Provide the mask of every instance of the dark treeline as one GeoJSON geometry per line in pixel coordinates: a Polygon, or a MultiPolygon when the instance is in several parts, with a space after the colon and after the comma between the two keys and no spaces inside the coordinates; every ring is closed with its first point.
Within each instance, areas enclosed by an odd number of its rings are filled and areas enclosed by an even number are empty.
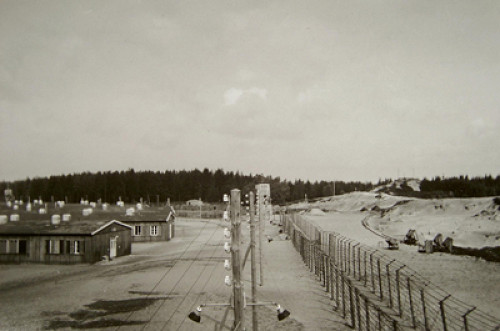
{"type": "MultiPolygon", "coordinates": [[[[135,172],[132,168],[126,171],[102,172],[92,173],[88,172],[22,180],[13,182],[0,182],[1,195],[6,187],[10,187],[17,199],[36,199],[40,197],[46,201],[57,200],[65,200],[69,202],[79,202],[82,198],[91,201],[115,202],[120,198],[126,202],[138,202],[142,198],[147,202],[156,203],[158,199],[164,203],[169,197],[172,202],[201,198],[205,202],[220,202],[224,193],[229,193],[232,188],[239,188],[244,194],[254,189],[257,183],[267,183],[271,184],[271,195],[274,203],[279,204],[304,200],[306,196],[309,200],[334,195],[334,187],[336,195],[357,191],[372,190],[375,186],[389,184],[392,179],[380,180],[376,184],[360,182],[326,181],[318,181],[314,182],[298,180],[292,181],[282,180],[278,177],[259,175],[244,175],[238,172],[226,172],[221,169],[214,171],[208,169],[198,170],[167,171],[163,172],[143,171],[135,172]]],[[[500,175],[495,178],[491,176],[477,177],[459,176],[461,177],[424,179],[421,183],[421,192],[414,192],[408,186],[402,190],[386,190],[397,194],[412,195],[425,198],[444,197],[472,197],[495,196],[500,194],[500,175]]]]}
{"type": "Polygon", "coordinates": [[[335,186],[335,194],[341,194],[358,190],[363,191],[373,188],[371,183],[337,181],[333,183],[324,181],[316,182],[297,180],[293,182],[262,175],[244,175],[238,172],[225,172],[220,169],[213,171],[207,169],[201,170],[155,172],[151,171],[141,171],[135,172],[132,168],[126,171],[104,172],[92,173],[88,172],[22,180],[13,182],[0,182],[1,195],[6,187],[10,187],[17,199],[37,199],[41,197],[44,201],[59,200],[65,200],[69,202],[78,202],[82,199],[93,201],[100,199],[104,202],[115,202],[120,198],[126,202],[137,202],[142,198],[147,202],[156,203],[158,199],[164,203],[168,197],[173,201],[185,201],[199,198],[207,202],[221,202],[223,193],[229,193],[231,189],[238,188],[244,193],[254,189],[257,183],[269,183],[271,187],[271,192],[273,203],[281,204],[293,201],[303,200],[305,196],[309,199],[325,196],[331,196],[335,186]]]}
{"type": "Polygon", "coordinates": [[[470,178],[467,176],[463,176],[447,178],[436,177],[430,180],[426,179],[422,180],[420,186],[422,193],[429,193],[436,196],[447,197],[474,197],[495,196],[500,195],[500,176],[494,178],[490,175],[485,175],[487,176],[470,178]]]}

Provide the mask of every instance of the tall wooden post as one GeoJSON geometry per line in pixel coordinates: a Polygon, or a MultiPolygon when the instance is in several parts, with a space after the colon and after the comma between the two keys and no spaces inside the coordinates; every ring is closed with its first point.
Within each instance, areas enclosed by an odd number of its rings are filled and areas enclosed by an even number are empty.
{"type": "MultiPolygon", "coordinates": [[[[252,303],[256,303],[257,292],[256,287],[257,282],[256,275],[256,258],[255,245],[256,247],[255,238],[255,197],[253,192],[249,192],[250,208],[250,243],[251,265],[251,299],[252,303]]],[[[257,307],[254,304],[252,307],[252,321],[253,331],[258,331],[257,307]]]]}
{"type": "Polygon", "coordinates": [[[243,289],[241,281],[241,265],[240,242],[241,223],[240,218],[240,202],[241,198],[239,189],[233,189],[231,192],[230,214],[231,220],[231,254],[232,264],[233,286],[234,314],[234,327],[240,326],[244,325],[244,312],[243,314],[244,304],[243,289]]]}

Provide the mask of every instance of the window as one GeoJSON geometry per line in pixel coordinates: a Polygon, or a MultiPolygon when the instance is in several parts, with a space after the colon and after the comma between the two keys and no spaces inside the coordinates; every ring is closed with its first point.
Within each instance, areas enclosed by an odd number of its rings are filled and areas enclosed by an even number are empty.
{"type": "Polygon", "coordinates": [[[60,254],[64,251],[63,248],[64,241],[60,240],[46,240],[46,253],[49,254],[60,254]]]}
{"type": "Polygon", "coordinates": [[[138,226],[135,226],[134,229],[134,235],[137,236],[141,236],[142,228],[139,224],[138,226]]]}
{"type": "Polygon", "coordinates": [[[18,253],[21,254],[26,255],[27,253],[27,241],[25,240],[19,240],[18,253]]]}
{"type": "Polygon", "coordinates": [[[65,248],[65,254],[70,254],[71,252],[71,241],[66,241],[65,248]]]}
{"type": "Polygon", "coordinates": [[[12,240],[9,240],[9,244],[8,251],[9,253],[14,254],[18,253],[18,240],[14,240],[16,239],[12,240]]]}
{"type": "Polygon", "coordinates": [[[0,240],[0,254],[27,254],[27,241],[25,240],[12,239],[8,240],[0,240]]]}
{"type": "Polygon", "coordinates": [[[84,241],[74,241],[74,254],[83,254],[84,250],[84,241]]]}
{"type": "Polygon", "coordinates": [[[8,252],[7,247],[7,240],[0,240],[0,254],[4,254],[8,252]]]}
{"type": "Polygon", "coordinates": [[[150,235],[153,236],[158,236],[159,232],[159,227],[155,225],[151,225],[153,226],[150,226],[150,235]]]}

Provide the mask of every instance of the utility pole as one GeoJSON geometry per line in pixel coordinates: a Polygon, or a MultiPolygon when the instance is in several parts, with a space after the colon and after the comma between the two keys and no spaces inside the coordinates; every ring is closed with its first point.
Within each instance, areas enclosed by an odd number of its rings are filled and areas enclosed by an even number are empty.
{"type": "Polygon", "coordinates": [[[258,200],[257,205],[257,209],[259,225],[259,251],[260,273],[260,286],[263,286],[264,279],[263,272],[263,254],[262,250],[263,244],[263,238],[265,226],[266,221],[270,220],[270,216],[271,214],[269,210],[268,204],[270,200],[270,184],[265,183],[256,185],[257,197],[258,200]]]}
{"type": "MultiPolygon", "coordinates": [[[[256,255],[255,248],[256,244],[255,239],[255,197],[253,192],[249,192],[250,208],[250,242],[251,264],[251,299],[252,303],[256,303],[257,292],[256,285],[257,281],[256,276],[256,255]]],[[[255,305],[252,305],[252,321],[253,331],[258,331],[258,327],[257,308],[255,305]]]]}
{"type": "Polygon", "coordinates": [[[240,206],[241,198],[239,189],[233,189],[231,192],[230,208],[231,228],[231,254],[232,268],[233,282],[234,318],[235,316],[234,325],[235,330],[238,328],[243,329],[244,321],[244,295],[241,280],[241,268],[240,239],[241,228],[240,211],[240,206]]]}

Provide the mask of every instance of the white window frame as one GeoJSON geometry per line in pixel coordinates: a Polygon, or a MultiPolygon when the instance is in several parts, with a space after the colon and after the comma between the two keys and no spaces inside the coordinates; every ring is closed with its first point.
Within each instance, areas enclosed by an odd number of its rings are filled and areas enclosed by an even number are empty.
{"type": "Polygon", "coordinates": [[[136,225],[135,224],[134,229],[133,235],[136,236],[141,236],[142,234],[142,226],[140,225],[136,225]]]}
{"type": "Polygon", "coordinates": [[[73,254],[78,255],[84,254],[83,253],[83,251],[81,241],[77,240],[75,240],[73,244],[73,254]]]}
{"type": "Polygon", "coordinates": [[[51,239],[50,241],[49,239],[49,252],[47,253],[57,255],[61,254],[60,249],[61,243],[60,245],[60,240],[55,240],[51,239]]]}
{"type": "Polygon", "coordinates": [[[153,236],[158,236],[159,234],[159,226],[155,225],[151,225],[150,228],[150,235],[153,236]]]}

